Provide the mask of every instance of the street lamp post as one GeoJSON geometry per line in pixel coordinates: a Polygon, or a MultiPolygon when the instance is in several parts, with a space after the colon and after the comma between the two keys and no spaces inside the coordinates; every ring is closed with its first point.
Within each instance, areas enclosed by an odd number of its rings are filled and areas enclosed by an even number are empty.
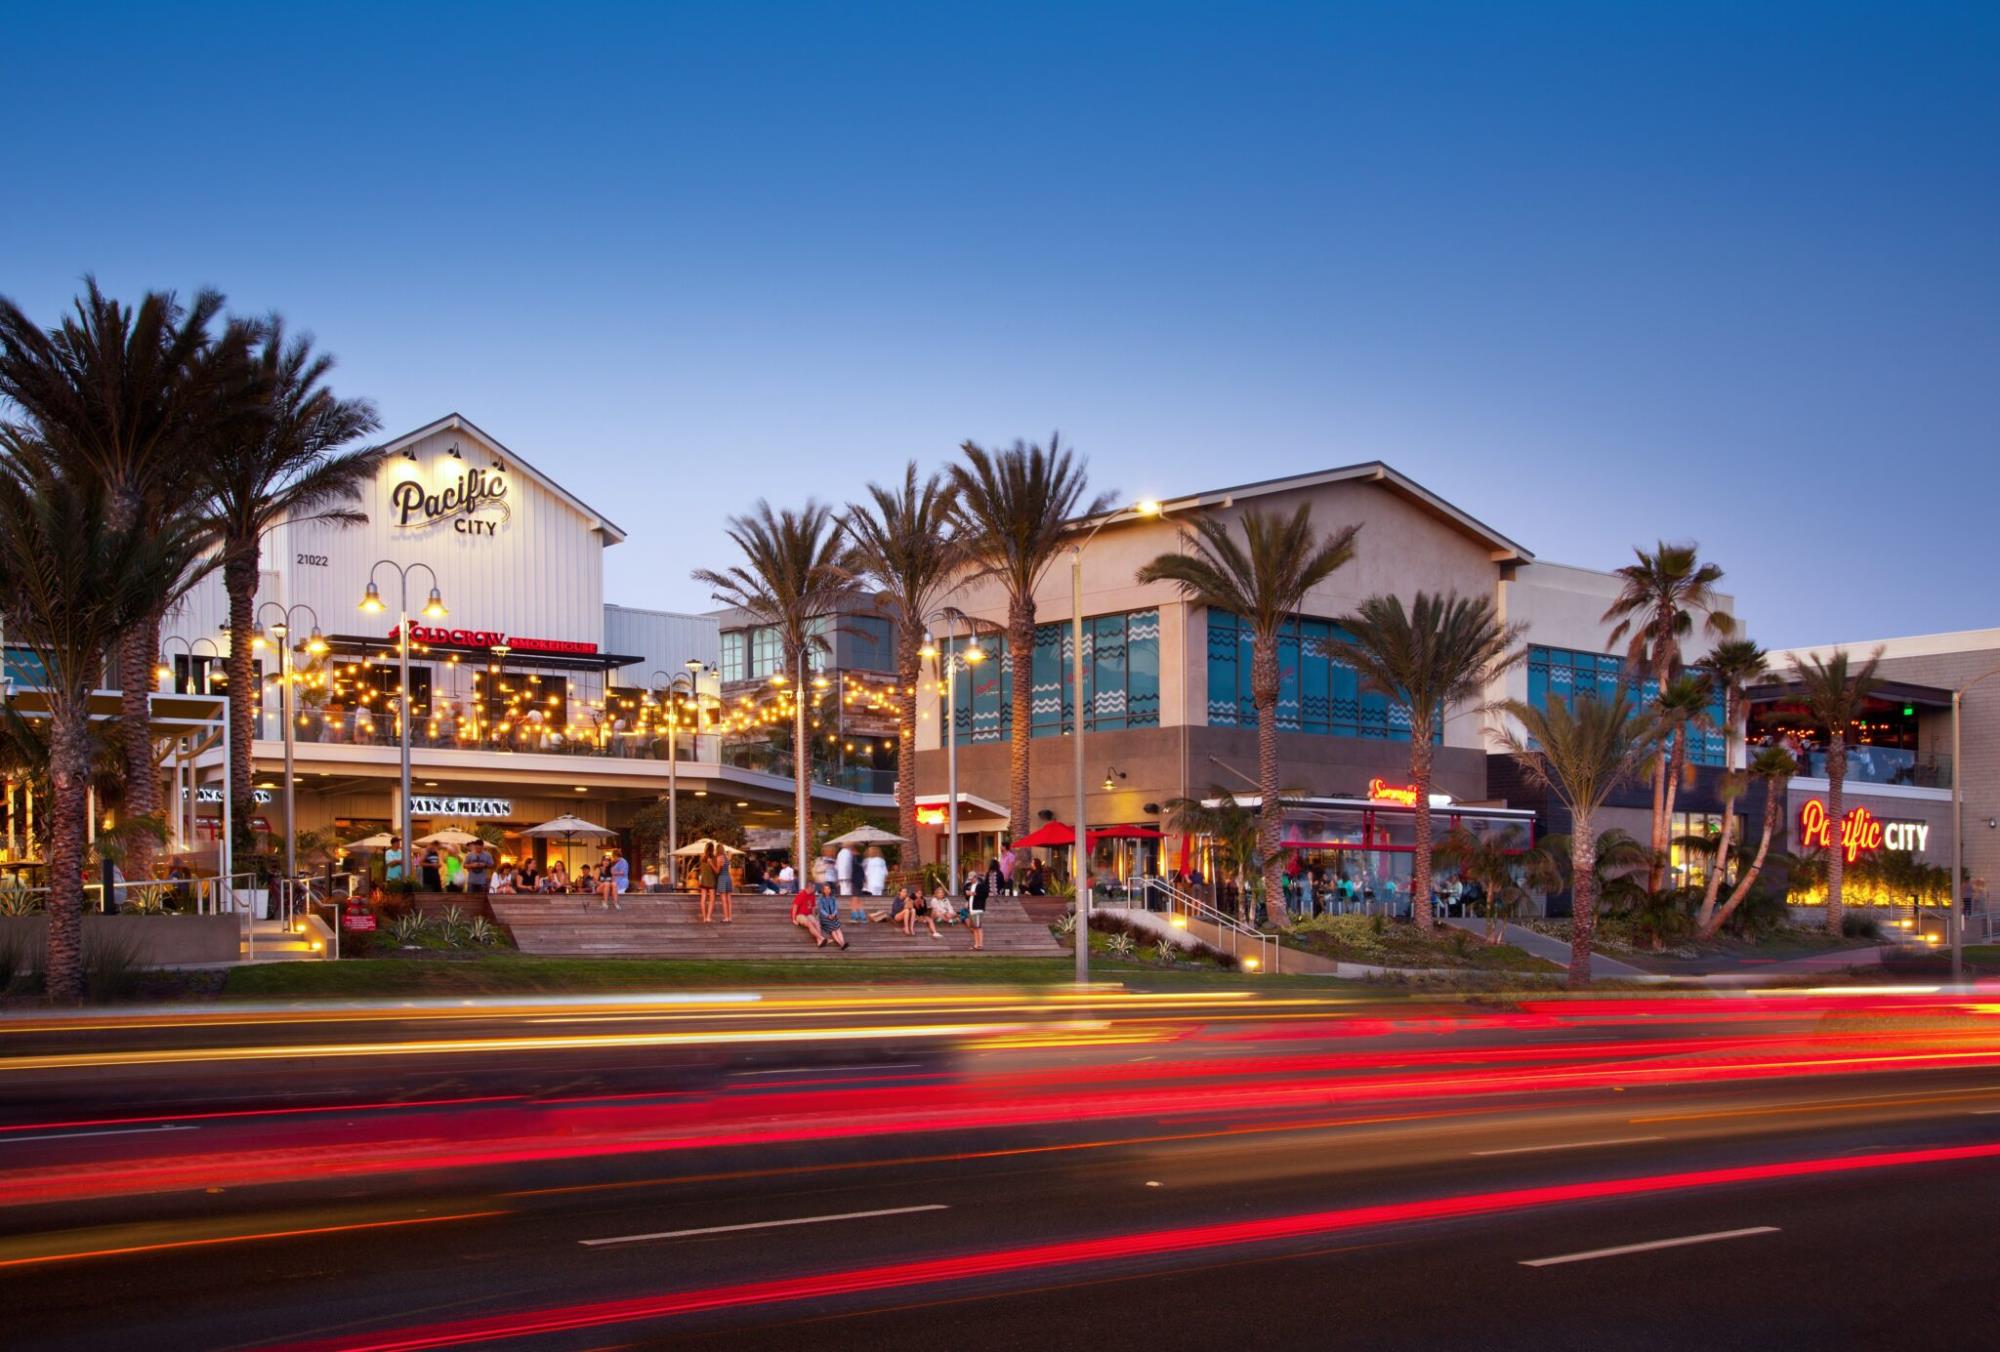
{"type": "Polygon", "coordinates": [[[1986,680],[2000,674],[2000,667],[1994,667],[1959,685],[1952,693],[1952,816],[1953,846],[1949,896],[1950,902],[1952,977],[1954,984],[1963,978],[1963,828],[1961,727],[1963,697],[1966,691],[1986,680]]]}
{"type": "Polygon", "coordinates": [[[411,726],[413,714],[409,670],[410,629],[408,612],[409,574],[420,568],[430,574],[433,585],[422,612],[426,618],[441,619],[447,616],[435,571],[422,562],[405,566],[384,558],[372,566],[364,595],[359,607],[364,613],[379,614],[386,609],[374,576],[381,567],[390,567],[398,577],[400,589],[398,606],[400,789],[399,816],[401,877],[411,878],[411,726]]]}
{"type": "MultiPolygon", "coordinates": [[[[1075,808],[1073,856],[1076,894],[1074,938],[1075,944],[1075,981],[1079,986],[1089,982],[1088,925],[1090,894],[1085,792],[1085,764],[1084,731],[1086,714],[1083,669],[1083,603],[1082,570],[1083,551],[1106,525],[1124,513],[1114,512],[1101,517],[1086,535],[1072,545],[1071,554],[1073,735],[1075,808]]],[[[1140,517],[1156,517],[1163,511],[1161,504],[1148,498],[1132,505],[1127,510],[1140,517]]]]}
{"type": "Polygon", "coordinates": [[[947,850],[948,888],[955,898],[960,892],[958,812],[959,800],[956,773],[956,750],[955,687],[957,673],[979,663],[984,657],[976,632],[969,632],[967,647],[960,649],[955,642],[955,620],[954,631],[948,634],[949,650],[942,655],[936,645],[927,637],[919,655],[937,661],[945,689],[946,721],[945,743],[947,767],[947,850]]]}
{"type": "Polygon", "coordinates": [[[291,641],[290,634],[294,613],[302,611],[311,618],[310,636],[303,647],[312,654],[323,653],[327,647],[316,613],[311,606],[302,603],[287,607],[268,601],[257,611],[257,623],[253,630],[253,644],[263,640],[262,617],[266,610],[276,611],[277,617],[270,626],[270,633],[277,642],[280,660],[281,714],[283,721],[286,888],[288,892],[297,882],[295,795],[295,741],[296,693],[292,657],[298,646],[291,641]]]}
{"type": "Polygon", "coordinates": [[[671,675],[657,668],[650,675],[654,677],[667,677],[662,687],[665,693],[664,706],[667,720],[669,751],[669,825],[667,886],[671,892],[676,886],[678,838],[677,821],[677,740],[678,712],[673,703],[682,681],[686,681],[689,694],[696,704],[696,736],[699,737],[699,676],[704,668],[700,660],[691,658],[684,663],[687,673],[671,675]]]}

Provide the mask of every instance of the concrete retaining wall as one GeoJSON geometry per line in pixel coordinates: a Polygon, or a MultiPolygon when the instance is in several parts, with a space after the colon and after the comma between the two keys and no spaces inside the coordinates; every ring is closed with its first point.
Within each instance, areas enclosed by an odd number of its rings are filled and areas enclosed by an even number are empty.
{"type": "MultiPolygon", "coordinates": [[[[241,921],[234,915],[159,916],[86,914],[81,918],[85,948],[101,942],[131,947],[135,964],[146,967],[233,962],[240,958],[241,921]]],[[[36,956],[46,952],[46,915],[0,918],[0,944],[36,956]]]]}

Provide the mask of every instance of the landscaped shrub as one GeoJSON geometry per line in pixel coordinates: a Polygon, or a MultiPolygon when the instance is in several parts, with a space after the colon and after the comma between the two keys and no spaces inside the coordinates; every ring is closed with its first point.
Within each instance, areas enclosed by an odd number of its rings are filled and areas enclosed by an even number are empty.
{"type": "Polygon", "coordinates": [[[1878,940],[1881,936],[1881,924],[1876,916],[1863,912],[1843,911],[1841,928],[1842,933],[1845,937],[1878,940]]]}

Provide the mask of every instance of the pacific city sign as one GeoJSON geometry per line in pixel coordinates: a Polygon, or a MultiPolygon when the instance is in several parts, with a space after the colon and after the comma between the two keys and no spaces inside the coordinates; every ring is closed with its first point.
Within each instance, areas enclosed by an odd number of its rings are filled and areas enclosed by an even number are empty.
{"type": "Polygon", "coordinates": [[[507,479],[497,471],[466,468],[452,484],[434,492],[418,481],[409,479],[397,483],[390,494],[398,528],[425,529],[450,521],[457,533],[474,536],[495,536],[499,525],[510,519],[507,479]]]}
{"type": "MultiPolygon", "coordinates": [[[[1878,818],[1865,806],[1857,806],[1844,816],[1839,826],[1839,838],[1846,862],[1855,862],[1861,854],[1885,849],[1918,852],[1926,849],[1929,827],[1927,823],[1906,821],[1885,822],[1878,818]]],[[[1801,843],[1806,848],[1831,849],[1834,833],[1825,802],[1819,799],[1810,799],[1802,807],[1799,820],[1801,843]]]]}

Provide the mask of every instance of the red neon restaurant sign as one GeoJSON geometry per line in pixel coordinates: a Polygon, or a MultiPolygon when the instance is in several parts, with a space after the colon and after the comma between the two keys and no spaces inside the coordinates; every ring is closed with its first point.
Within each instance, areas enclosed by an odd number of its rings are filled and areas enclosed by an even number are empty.
{"type": "MultiPolygon", "coordinates": [[[[1841,845],[1847,862],[1854,863],[1861,853],[1878,851],[1883,846],[1885,825],[1864,806],[1857,806],[1841,820],[1839,832],[1841,845]]],[[[1800,830],[1802,842],[1807,848],[1831,848],[1833,829],[1824,801],[1810,798],[1803,806],[1800,813],[1800,830]]]]}
{"type": "MultiPolygon", "coordinates": [[[[410,623],[409,634],[413,642],[438,645],[488,649],[503,645],[515,652],[578,655],[594,655],[599,651],[596,643],[512,636],[496,631],[480,631],[428,627],[410,623]]],[[[389,637],[394,638],[396,633],[390,630],[389,637]]]]}
{"type": "Polygon", "coordinates": [[[1419,791],[1416,785],[1391,785],[1378,776],[1369,781],[1367,794],[1369,801],[1390,803],[1413,807],[1416,805],[1419,791]]]}

